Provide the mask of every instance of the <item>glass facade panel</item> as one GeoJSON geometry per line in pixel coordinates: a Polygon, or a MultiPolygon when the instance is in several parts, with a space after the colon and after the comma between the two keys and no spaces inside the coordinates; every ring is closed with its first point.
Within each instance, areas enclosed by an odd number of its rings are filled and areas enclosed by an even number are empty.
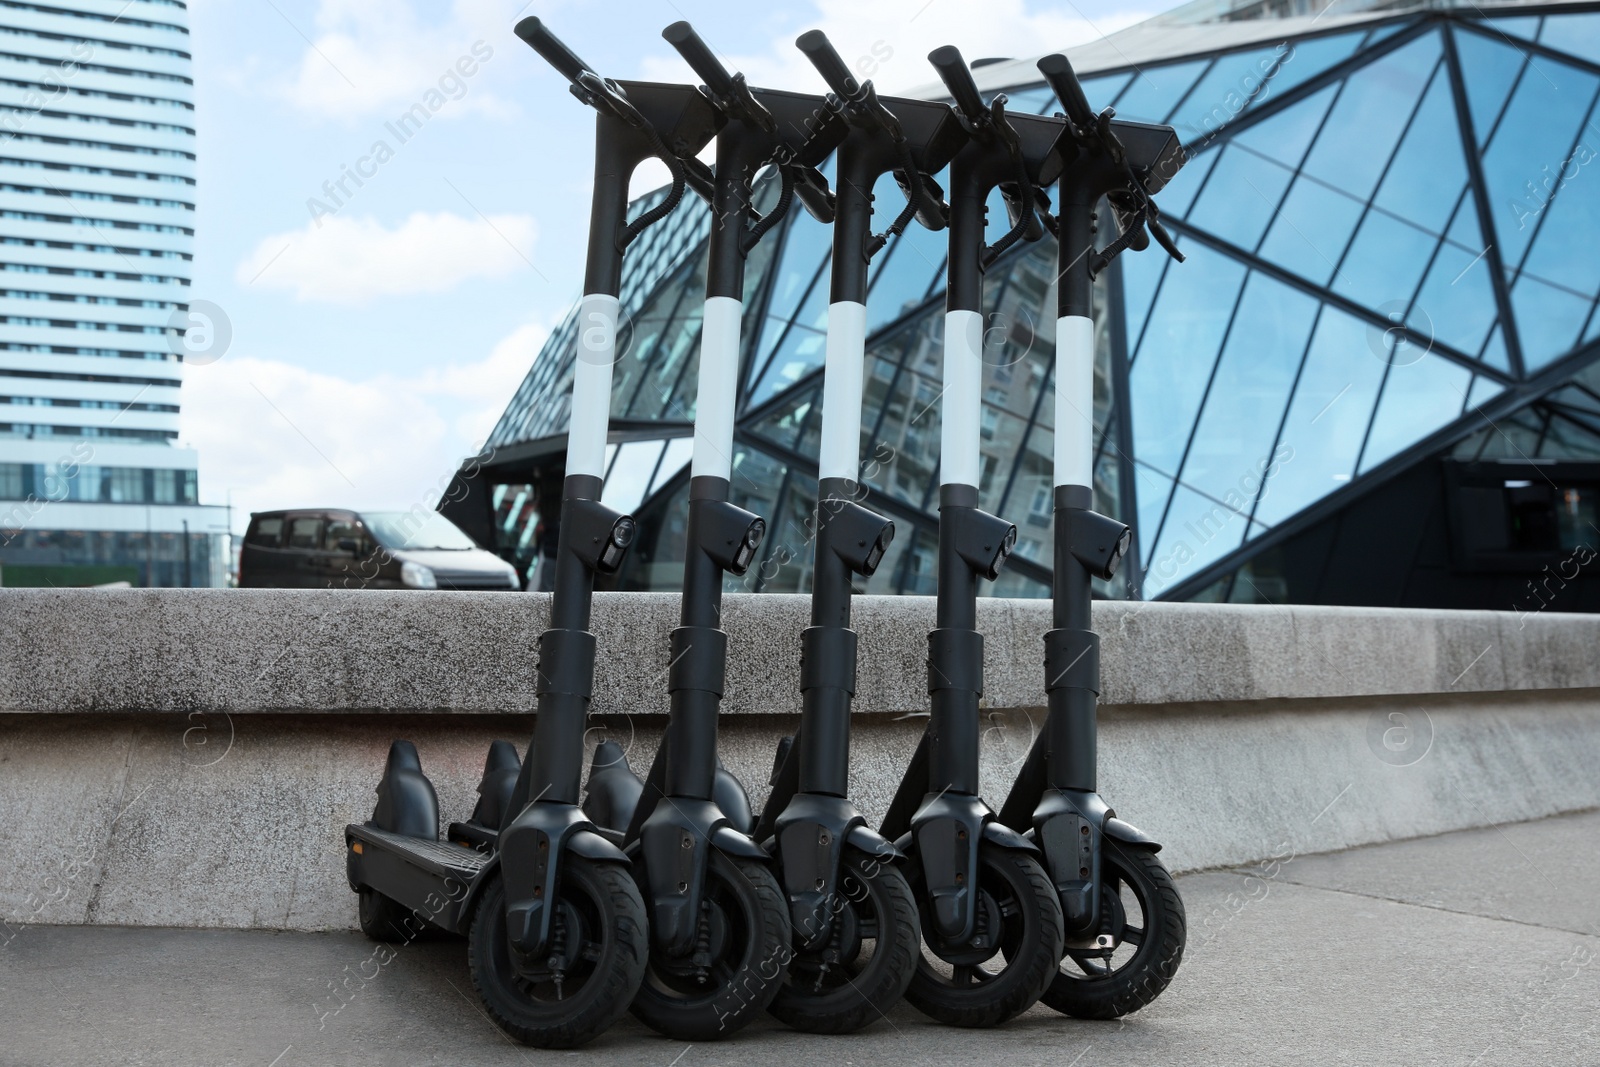
{"type": "Polygon", "coordinates": [[[1348,76],[1306,160],[1305,171],[1358,198],[1367,199],[1376,187],[1385,165],[1432,75],[1441,53],[1437,36],[1429,34],[1405,45],[1348,76]]]}
{"type": "Polygon", "coordinates": [[[1442,64],[1436,71],[1422,101],[1377,191],[1373,206],[1436,235],[1443,236],[1468,182],[1447,70],[1442,64]]]}
{"type": "Polygon", "coordinates": [[[1600,65],[1600,12],[1572,14],[1554,14],[1546,16],[1538,40],[1548,46],[1600,65]]]}
{"type": "Polygon", "coordinates": [[[1325,119],[1328,110],[1340,93],[1340,86],[1334,85],[1325,88],[1308,98],[1241,130],[1231,142],[1249,149],[1263,157],[1297,169],[1325,119]]]}
{"type": "Polygon", "coordinates": [[[1210,59],[1159,66],[1145,66],[1137,72],[1115,102],[1116,113],[1121,117],[1146,122],[1162,123],[1195,82],[1211,65],[1210,59]]]}
{"type": "Polygon", "coordinates": [[[1577,342],[1592,305],[1587,297],[1580,297],[1569,290],[1551,285],[1529,275],[1518,278],[1512,289],[1513,312],[1522,345],[1525,364],[1529,370],[1537,370],[1572,348],[1577,342]]]}
{"type": "Polygon", "coordinates": [[[1373,211],[1367,214],[1333,282],[1334,291],[1383,314],[1403,313],[1409,308],[1438,245],[1438,239],[1407,223],[1380,212],[1373,211]]]}
{"type": "Polygon", "coordinates": [[[625,443],[619,446],[605,478],[601,499],[604,504],[623,513],[631,513],[641,503],[662,456],[663,443],[659,441],[625,443]]]}
{"type": "Polygon", "coordinates": [[[1315,179],[1302,175],[1296,180],[1259,249],[1262,256],[1322,286],[1330,280],[1362,215],[1363,207],[1359,201],[1315,179]]]}
{"type": "Polygon", "coordinates": [[[1487,143],[1506,106],[1508,95],[1521,78],[1526,65],[1525,52],[1494,33],[1492,27],[1476,32],[1470,28],[1452,29],[1462,72],[1462,78],[1468,99],[1471,123],[1480,148],[1487,143]]]}
{"type": "Polygon", "coordinates": [[[1528,214],[1539,211],[1543,199],[1534,192],[1544,180],[1546,168],[1559,174],[1564,161],[1570,158],[1600,82],[1599,78],[1555,61],[1539,59],[1534,70],[1521,79],[1483,155],[1484,178],[1501,247],[1501,256],[1509,271],[1519,264],[1529,245],[1533,227],[1526,224],[1528,214]]]}
{"type": "Polygon", "coordinates": [[[1175,492],[1155,550],[1146,569],[1143,590],[1145,598],[1153,598],[1175,583],[1193,577],[1207,566],[1242,544],[1247,523],[1245,515],[1221,502],[1202,495],[1180,484],[1175,492]]]}
{"type": "Polygon", "coordinates": [[[1372,348],[1381,342],[1381,333],[1368,323],[1326,306],[1320,314],[1273,456],[1280,463],[1276,475],[1268,481],[1254,515],[1261,522],[1272,526],[1348,483],[1352,477],[1386,366],[1372,348]]]}
{"type": "Polygon", "coordinates": [[[1180,482],[1248,513],[1274,439],[1319,306],[1316,300],[1259,274],[1253,274],[1246,283],[1233,328],[1224,348],[1180,476],[1180,482]]]}
{"type": "Polygon", "coordinates": [[[1441,428],[1459,416],[1470,384],[1471,372],[1436,355],[1426,354],[1413,363],[1402,364],[1398,361],[1390,366],[1359,466],[1361,472],[1368,471],[1404,448],[1441,428]]]}
{"type": "Polygon", "coordinates": [[[1176,473],[1244,278],[1246,269],[1236,261],[1188,241],[1183,247],[1189,260],[1180,269],[1171,271],[1158,292],[1150,321],[1131,368],[1130,387],[1135,452],[1142,461],[1169,475],[1176,473]]]}
{"type": "MultiPolygon", "coordinates": [[[[1446,241],[1439,248],[1415,302],[1406,316],[1406,323],[1422,336],[1433,338],[1461,352],[1476,356],[1484,347],[1486,336],[1496,321],[1496,308],[1487,261],[1480,251],[1469,251],[1446,241]]],[[[1502,348],[1500,367],[1505,368],[1502,348]]]]}
{"type": "Polygon", "coordinates": [[[1246,250],[1254,250],[1276,213],[1292,175],[1290,171],[1234,146],[1220,149],[1220,157],[1196,205],[1189,213],[1190,222],[1246,250]]]}

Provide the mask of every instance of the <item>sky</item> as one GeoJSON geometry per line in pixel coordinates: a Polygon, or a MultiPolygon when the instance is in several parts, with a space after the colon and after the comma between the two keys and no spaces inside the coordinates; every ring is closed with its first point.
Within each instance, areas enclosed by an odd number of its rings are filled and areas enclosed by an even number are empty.
{"type": "MultiPolygon", "coordinates": [[[[659,34],[668,23],[687,17],[730,68],[767,87],[820,91],[820,82],[792,44],[807,29],[825,29],[843,56],[878,56],[877,86],[889,93],[932,81],[924,56],[939,44],[956,43],[969,59],[1028,54],[1088,42],[1176,5],[1172,0],[871,0],[814,0],[778,6],[701,0],[190,0],[198,143],[197,231],[191,298],[220,308],[230,336],[219,358],[186,365],[180,440],[199,449],[201,501],[233,505],[233,528],[241,533],[251,511],[290,506],[431,507],[463,457],[476,453],[551,331],[580,293],[593,145],[593,114],[567,93],[564,82],[510,32],[519,17],[536,13],[587,62],[608,77],[696,81],[659,34]],[[421,102],[430,117],[402,128],[398,119],[421,102]]],[[[649,165],[634,177],[636,195],[663,182],[666,169],[649,165]]]]}

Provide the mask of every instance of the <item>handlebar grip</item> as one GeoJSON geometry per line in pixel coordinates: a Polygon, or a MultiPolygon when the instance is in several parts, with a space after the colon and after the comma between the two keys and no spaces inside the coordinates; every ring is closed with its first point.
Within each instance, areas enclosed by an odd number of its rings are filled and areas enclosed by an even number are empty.
{"type": "Polygon", "coordinates": [[[519,21],[514,28],[515,34],[538,53],[560,73],[572,83],[577,84],[581,75],[586,72],[592,73],[593,69],[575,54],[543,25],[542,21],[536,16],[530,16],[519,21]]]}
{"type": "Polygon", "coordinates": [[[1038,60],[1037,66],[1061,102],[1068,118],[1081,129],[1086,129],[1094,124],[1095,116],[1081,85],[1067,57],[1057,52],[1038,60]]]}
{"type": "Polygon", "coordinates": [[[662,37],[677,50],[688,64],[714,94],[725,98],[733,94],[733,79],[688,21],[680,20],[667,27],[662,33],[662,37]]]}
{"type": "Polygon", "coordinates": [[[929,53],[928,58],[949,91],[958,109],[969,118],[976,118],[987,112],[968,66],[956,46],[942,46],[929,53]]]}
{"type": "Polygon", "coordinates": [[[846,98],[854,98],[860,89],[860,84],[821,30],[812,30],[801,35],[796,41],[797,47],[802,51],[835,93],[846,98]]]}

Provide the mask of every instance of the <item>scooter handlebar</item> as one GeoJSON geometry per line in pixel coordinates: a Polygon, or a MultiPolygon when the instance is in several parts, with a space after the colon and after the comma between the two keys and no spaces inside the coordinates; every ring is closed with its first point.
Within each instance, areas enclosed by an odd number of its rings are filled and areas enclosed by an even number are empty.
{"type": "Polygon", "coordinates": [[[821,30],[811,30],[801,35],[796,41],[797,46],[817,70],[824,80],[835,93],[846,99],[855,99],[862,87],[821,30]]]}
{"type": "Polygon", "coordinates": [[[984,105],[969,68],[956,46],[942,46],[929,53],[928,58],[949,91],[958,109],[969,119],[978,120],[989,111],[984,105]]]}
{"type": "Polygon", "coordinates": [[[1095,116],[1076,74],[1066,56],[1058,53],[1043,57],[1036,65],[1060,101],[1069,120],[1082,131],[1087,132],[1094,128],[1095,116]]]}
{"type": "Polygon", "coordinates": [[[678,21],[667,27],[662,34],[663,38],[676,49],[688,64],[716,96],[727,98],[734,95],[734,85],[732,77],[693,28],[688,21],[678,21]]]}
{"type": "Polygon", "coordinates": [[[530,16],[519,21],[514,28],[515,34],[538,53],[560,73],[576,86],[580,85],[581,76],[586,73],[593,74],[593,69],[574,53],[552,33],[547,29],[538,17],[530,16]]]}

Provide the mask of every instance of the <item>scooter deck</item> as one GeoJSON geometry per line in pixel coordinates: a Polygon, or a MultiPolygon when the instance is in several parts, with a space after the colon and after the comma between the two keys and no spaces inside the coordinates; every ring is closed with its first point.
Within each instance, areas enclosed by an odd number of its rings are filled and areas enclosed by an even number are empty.
{"type": "Polygon", "coordinates": [[[346,828],[348,878],[353,889],[367,886],[409,909],[422,920],[451,932],[461,933],[473,889],[493,857],[467,846],[435,839],[409,837],[362,824],[349,824],[346,828]]]}

